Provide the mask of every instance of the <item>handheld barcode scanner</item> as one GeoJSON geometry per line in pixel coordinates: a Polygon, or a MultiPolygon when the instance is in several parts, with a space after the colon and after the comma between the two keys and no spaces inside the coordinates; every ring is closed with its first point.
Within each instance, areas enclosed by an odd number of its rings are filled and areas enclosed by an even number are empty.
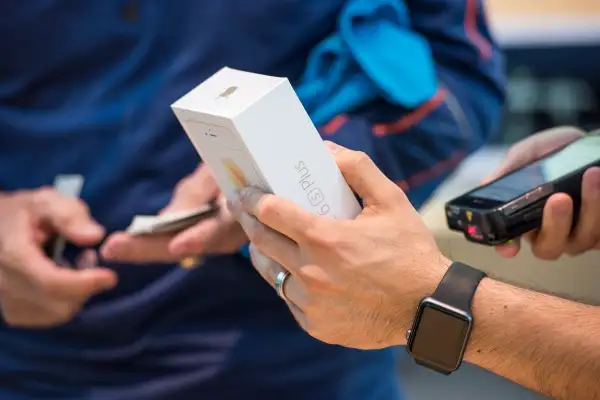
{"type": "Polygon", "coordinates": [[[445,207],[448,226],[452,230],[462,232],[469,241],[489,245],[502,244],[532,230],[540,228],[542,219],[544,205],[550,196],[556,193],[566,193],[572,198],[574,205],[574,217],[579,214],[582,178],[585,171],[594,166],[600,166],[600,131],[596,131],[539,160],[473,190],[447,203],[445,207]]]}

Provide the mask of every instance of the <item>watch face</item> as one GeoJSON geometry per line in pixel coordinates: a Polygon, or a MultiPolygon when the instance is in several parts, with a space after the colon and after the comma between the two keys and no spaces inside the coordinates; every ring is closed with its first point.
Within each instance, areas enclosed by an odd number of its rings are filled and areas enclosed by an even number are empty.
{"type": "Polygon", "coordinates": [[[413,338],[409,345],[411,354],[416,358],[445,371],[454,371],[460,364],[464,348],[469,334],[471,323],[470,317],[457,312],[452,312],[432,304],[422,303],[422,308],[414,327],[413,338]]]}

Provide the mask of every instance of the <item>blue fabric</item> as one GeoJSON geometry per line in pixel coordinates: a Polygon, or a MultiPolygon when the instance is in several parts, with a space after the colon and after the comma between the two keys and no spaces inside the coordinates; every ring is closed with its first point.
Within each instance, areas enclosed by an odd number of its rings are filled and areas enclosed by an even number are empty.
{"type": "MultiPolygon", "coordinates": [[[[502,54],[492,38],[487,25],[484,10],[484,1],[418,0],[406,0],[405,2],[379,1],[360,3],[373,13],[364,12],[362,17],[349,20],[357,27],[364,27],[361,31],[375,32],[371,35],[363,34],[365,44],[372,39],[373,49],[382,49],[373,58],[382,60],[376,65],[396,65],[400,53],[403,59],[402,65],[386,69],[392,74],[398,69],[395,93],[404,95],[412,93],[402,88],[414,81],[429,94],[431,86],[426,82],[436,83],[437,91],[426,103],[419,104],[419,95],[412,104],[389,96],[387,86],[379,84],[380,94],[371,101],[356,108],[322,129],[322,134],[328,139],[347,147],[367,153],[390,179],[397,183],[407,194],[413,205],[418,208],[426,202],[437,186],[451,174],[461,161],[498,132],[503,106],[505,87],[504,65],[502,54]],[[384,26],[394,26],[398,43],[424,38],[435,62],[435,82],[426,79],[429,74],[410,69],[411,64],[418,67],[426,49],[415,45],[408,52],[390,41],[386,50],[376,33],[390,31],[369,23],[371,17],[384,21],[397,21],[384,26]],[[402,31],[402,10],[408,10],[411,34],[402,31]]],[[[328,109],[342,110],[350,103],[334,102],[325,96],[321,103],[334,106],[316,109],[330,116],[328,109]]],[[[374,84],[372,71],[363,67],[374,84]]],[[[314,104],[307,106],[315,119],[314,104]]],[[[325,60],[330,58],[324,53],[325,60]]]]}
{"type": "Polygon", "coordinates": [[[250,258],[250,256],[249,245],[247,244],[243,246],[242,247],[240,250],[240,254],[246,258],[250,258]]]}
{"type": "Polygon", "coordinates": [[[304,75],[296,90],[314,123],[320,125],[326,123],[337,115],[349,112],[371,102],[379,97],[383,97],[391,103],[408,108],[415,108],[433,96],[437,88],[437,82],[435,66],[428,43],[423,37],[411,30],[411,22],[407,7],[402,1],[392,0],[349,0],[341,12],[338,23],[338,30],[317,45],[310,55],[304,75]]]}

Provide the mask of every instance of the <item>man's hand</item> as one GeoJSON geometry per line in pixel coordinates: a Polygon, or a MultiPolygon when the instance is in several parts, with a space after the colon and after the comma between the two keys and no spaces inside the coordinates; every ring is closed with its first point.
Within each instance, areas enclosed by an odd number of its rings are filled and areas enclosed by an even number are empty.
{"type": "Polygon", "coordinates": [[[214,254],[235,253],[248,239],[239,224],[228,211],[212,173],[207,165],[201,164],[194,173],[180,181],[174,192],[171,201],[161,213],[187,210],[195,208],[212,201],[218,200],[221,206],[219,212],[216,216],[203,220],[195,225],[177,234],[150,236],[133,236],[125,232],[119,232],[112,235],[106,241],[101,250],[103,257],[108,260],[133,263],[160,262],[175,262],[187,257],[214,254]]]}
{"type": "Polygon", "coordinates": [[[288,305],[298,322],[309,334],[324,342],[365,349],[379,348],[403,343],[406,330],[411,322],[416,307],[421,298],[433,292],[450,263],[441,255],[432,236],[403,192],[383,174],[367,156],[329,143],[338,165],[347,182],[363,200],[364,210],[355,220],[340,221],[314,215],[284,199],[249,189],[242,191],[240,202],[230,204],[232,211],[238,216],[252,243],[251,252],[255,268],[272,286],[283,267],[291,273],[285,284],[284,292],[289,301],[288,305]]]}
{"type": "MultiPolygon", "coordinates": [[[[577,226],[572,230],[573,218],[573,203],[571,198],[563,193],[557,193],[550,197],[545,205],[542,222],[541,230],[527,233],[524,237],[531,243],[532,251],[538,258],[550,260],[556,259],[564,253],[576,255],[591,249],[600,249],[600,168],[592,167],[585,172],[582,183],[582,202],[577,226]]],[[[585,132],[575,128],[563,127],[542,132],[532,136],[514,145],[509,151],[506,159],[499,169],[488,180],[492,180],[537,160],[552,152],[561,148],[585,135],[585,132]]],[[[516,240],[511,243],[497,247],[498,253],[505,257],[513,257],[520,251],[520,241],[516,240]]]]}
{"type": "Polygon", "coordinates": [[[33,191],[24,191],[0,196],[0,302],[3,319],[10,325],[18,327],[47,327],[67,322],[76,314],[90,297],[96,294],[113,288],[117,282],[117,277],[113,271],[101,268],[74,270],[56,265],[52,260],[45,256],[42,250],[43,244],[55,234],[63,235],[68,241],[80,246],[93,246],[104,237],[104,229],[92,219],[85,204],[78,199],[62,197],[52,189],[41,189],[33,191]]]}

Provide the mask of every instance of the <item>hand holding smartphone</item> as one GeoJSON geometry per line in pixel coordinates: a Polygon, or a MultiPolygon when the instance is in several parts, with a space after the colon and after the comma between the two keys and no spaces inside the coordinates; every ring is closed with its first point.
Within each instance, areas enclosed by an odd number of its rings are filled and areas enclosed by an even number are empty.
{"type": "Polygon", "coordinates": [[[573,201],[573,214],[575,222],[581,206],[582,178],[586,170],[595,166],[600,166],[600,131],[582,137],[563,148],[551,153],[540,159],[484,185],[451,201],[446,204],[446,215],[449,228],[456,231],[463,232],[468,240],[478,243],[490,245],[499,245],[507,242],[541,226],[544,206],[549,197],[557,193],[566,193],[573,201]]]}
{"type": "Polygon", "coordinates": [[[217,203],[209,203],[192,210],[188,210],[179,212],[167,213],[154,216],[139,215],[135,216],[126,231],[133,236],[148,235],[159,235],[177,233],[186,229],[205,219],[213,216],[219,211],[219,207],[217,203]]]}

